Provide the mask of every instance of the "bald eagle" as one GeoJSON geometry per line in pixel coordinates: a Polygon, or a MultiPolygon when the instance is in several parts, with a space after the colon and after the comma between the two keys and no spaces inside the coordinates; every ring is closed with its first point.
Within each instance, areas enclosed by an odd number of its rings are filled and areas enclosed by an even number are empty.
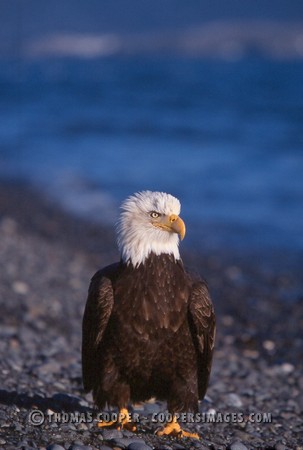
{"type": "Polygon", "coordinates": [[[134,430],[127,408],[130,403],[145,401],[153,397],[167,401],[167,407],[174,419],[157,433],[184,436],[194,436],[181,428],[176,419],[176,413],[198,410],[198,401],[205,396],[210,374],[215,332],[215,315],[206,284],[198,279],[194,279],[185,270],[178,250],[179,240],[185,237],[185,225],[180,216],[180,201],[171,195],[160,192],[142,191],[131,196],[121,205],[122,211],[118,226],[118,242],[122,260],[97,272],[91,280],[83,321],[82,361],[84,390],[92,391],[95,404],[101,409],[107,405],[116,406],[120,411],[120,426],[134,430]]]}

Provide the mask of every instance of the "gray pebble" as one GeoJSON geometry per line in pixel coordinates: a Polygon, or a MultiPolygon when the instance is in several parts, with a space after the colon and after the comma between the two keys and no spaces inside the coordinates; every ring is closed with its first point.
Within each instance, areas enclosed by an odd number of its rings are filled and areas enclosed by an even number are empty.
{"type": "Polygon", "coordinates": [[[60,427],[61,431],[68,432],[75,431],[77,430],[76,426],[72,423],[64,423],[60,425],[60,427]]]}
{"type": "Polygon", "coordinates": [[[22,440],[24,441],[20,441],[17,445],[18,448],[26,449],[28,448],[28,444],[26,440],[22,440]]]}
{"type": "Polygon", "coordinates": [[[134,433],[134,432],[127,430],[123,429],[123,437],[128,437],[133,438],[135,434],[134,433]]]}
{"type": "Polygon", "coordinates": [[[199,442],[198,441],[196,442],[191,442],[192,447],[194,447],[200,450],[209,450],[209,447],[207,447],[199,442]]]}
{"type": "Polygon", "coordinates": [[[242,401],[238,395],[234,393],[231,393],[227,395],[227,399],[226,400],[228,405],[231,406],[239,408],[243,406],[243,405],[242,401]]]}
{"type": "Polygon", "coordinates": [[[112,448],[108,446],[104,445],[103,445],[99,447],[99,450],[112,450],[112,448]]]}
{"type": "Polygon", "coordinates": [[[145,445],[145,444],[144,440],[140,438],[135,437],[133,438],[127,438],[115,439],[111,440],[111,443],[115,446],[117,446],[124,449],[129,447],[128,446],[131,444],[137,442],[137,443],[141,443],[141,445],[145,445]]]}
{"type": "Polygon", "coordinates": [[[17,328],[13,326],[8,326],[2,325],[1,328],[0,332],[0,336],[4,338],[10,338],[16,335],[17,335],[17,328]]]}
{"type": "Polygon", "coordinates": [[[208,447],[204,446],[199,440],[195,440],[193,439],[191,443],[191,446],[200,450],[208,450],[208,447]]]}
{"type": "Polygon", "coordinates": [[[88,426],[84,423],[81,423],[77,426],[78,432],[79,430],[84,431],[88,430],[88,426]]]}
{"type": "Polygon", "coordinates": [[[90,446],[81,445],[77,444],[74,444],[69,447],[69,450],[92,450],[92,447],[90,446]]]}
{"type": "Polygon", "coordinates": [[[48,361],[41,365],[36,368],[36,373],[37,373],[39,377],[52,374],[55,373],[60,373],[61,367],[61,365],[55,361],[48,361]]]}
{"type": "Polygon", "coordinates": [[[126,448],[129,450],[152,450],[152,448],[146,444],[144,443],[137,442],[133,442],[126,448]]]}
{"type": "Polygon", "coordinates": [[[14,424],[15,431],[20,432],[22,431],[22,427],[21,426],[18,422],[14,424]]]}
{"type": "Polygon", "coordinates": [[[64,447],[60,446],[62,445],[55,444],[51,444],[47,446],[46,449],[47,450],[65,450],[64,447]]]}
{"type": "Polygon", "coordinates": [[[231,450],[248,450],[248,448],[243,444],[241,444],[243,443],[239,441],[235,441],[231,444],[230,449],[231,450]]]}
{"type": "Polygon", "coordinates": [[[279,443],[275,445],[274,449],[277,450],[287,450],[287,448],[284,444],[280,443],[279,443]]]}
{"type": "Polygon", "coordinates": [[[122,431],[115,429],[104,429],[103,431],[102,429],[101,435],[102,435],[104,440],[121,439],[123,438],[123,434],[122,431]]]}
{"type": "Polygon", "coordinates": [[[144,414],[149,415],[147,414],[158,413],[160,412],[160,407],[158,403],[149,403],[144,406],[144,414]]]}

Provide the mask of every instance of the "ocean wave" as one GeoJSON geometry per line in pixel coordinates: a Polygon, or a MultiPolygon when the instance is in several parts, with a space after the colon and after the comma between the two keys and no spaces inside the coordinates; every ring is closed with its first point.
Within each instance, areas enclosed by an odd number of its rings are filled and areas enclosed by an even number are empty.
{"type": "Polygon", "coordinates": [[[120,37],[113,35],[68,34],[52,34],[41,39],[32,41],[25,46],[25,55],[37,57],[44,56],[72,57],[89,58],[104,57],[119,52],[121,47],[120,37]]]}
{"type": "Polygon", "coordinates": [[[111,226],[116,223],[118,217],[117,213],[118,209],[118,205],[116,199],[101,187],[82,175],[70,170],[56,170],[53,177],[47,179],[37,176],[35,179],[31,178],[32,185],[36,187],[42,193],[53,200],[65,210],[78,217],[90,217],[91,222],[96,223],[100,223],[111,226]]]}
{"type": "Polygon", "coordinates": [[[303,23],[264,21],[258,20],[256,21],[218,21],[207,23],[201,26],[179,31],[172,31],[121,35],[123,34],[65,34],[57,33],[35,39],[24,44],[24,55],[28,57],[66,57],[89,58],[100,58],[114,55],[165,54],[179,55],[195,57],[211,57],[230,60],[235,60],[254,55],[258,55],[278,59],[303,59],[303,23]]]}

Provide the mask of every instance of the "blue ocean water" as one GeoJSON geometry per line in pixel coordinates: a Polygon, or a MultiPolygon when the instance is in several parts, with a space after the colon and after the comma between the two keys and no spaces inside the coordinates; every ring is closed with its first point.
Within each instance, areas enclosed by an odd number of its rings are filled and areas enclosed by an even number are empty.
{"type": "Polygon", "coordinates": [[[135,191],[149,189],[169,192],[179,197],[182,203],[182,216],[188,224],[188,245],[217,249],[223,246],[245,249],[287,249],[294,252],[303,251],[303,61],[277,61],[258,58],[246,58],[236,61],[154,57],[115,57],[90,60],[54,59],[0,61],[0,174],[1,178],[26,179],[70,211],[107,223],[114,223],[120,201],[135,191]]]}

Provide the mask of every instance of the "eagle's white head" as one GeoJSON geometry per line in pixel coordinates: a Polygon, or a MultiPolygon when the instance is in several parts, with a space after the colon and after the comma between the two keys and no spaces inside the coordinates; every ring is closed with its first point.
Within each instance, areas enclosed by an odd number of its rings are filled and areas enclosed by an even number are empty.
{"type": "Polygon", "coordinates": [[[179,242],[179,236],[182,241],[185,235],[185,225],[183,221],[179,216],[181,207],[179,200],[171,195],[163,192],[142,191],[127,198],[123,203],[121,207],[122,211],[118,225],[118,244],[121,252],[122,260],[127,263],[131,262],[134,267],[144,262],[151,252],[158,255],[165,253],[173,255],[176,259],[180,259],[178,246],[179,242]]]}

